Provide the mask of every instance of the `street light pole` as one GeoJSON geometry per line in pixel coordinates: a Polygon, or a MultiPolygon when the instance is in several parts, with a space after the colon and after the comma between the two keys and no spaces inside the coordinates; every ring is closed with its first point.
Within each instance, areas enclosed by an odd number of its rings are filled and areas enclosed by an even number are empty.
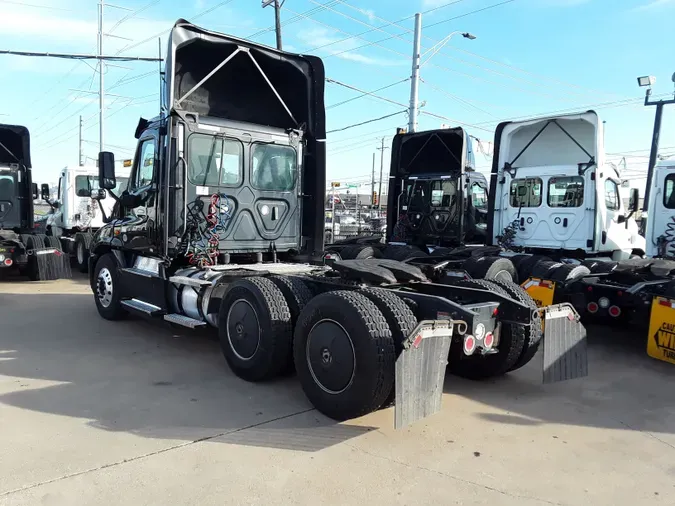
{"type": "MultiPolygon", "coordinates": [[[[647,212],[648,208],[654,170],[657,160],[663,113],[663,106],[668,105],[675,104],[675,98],[666,100],[650,101],[651,93],[652,95],[651,85],[654,81],[654,77],[646,76],[637,79],[640,86],[648,86],[646,92],[644,106],[655,106],[656,110],[651,147],[643,207],[643,212],[647,212]]],[[[672,78],[675,83],[675,73],[672,78]]]]}
{"type": "Polygon", "coordinates": [[[433,46],[423,55],[421,53],[421,44],[422,18],[420,13],[415,14],[415,23],[412,62],[411,87],[410,102],[408,113],[409,117],[408,132],[416,132],[418,120],[420,68],[426,63],[447,44],[454,35],[460,34],[465,38],[472,40],[477,39],[472,33],[457,31],[453,32],[433,46]],[[423,63],[419,60],[431,52],[423,63]]]}
{"type": "MultiPolygon", "coordinates": [[[[99,61],[99,152],[104,152],[104,62],[101,58],[99,61]]],[[[103,56],[103,3],[101,0],[98,5],[98,55],[103,56]]]]}
{"type": "Polygon", "coordinates": [[[379,176],[378,203],[378,218],[381,218],[382,188],[383,171],[384,163],[384,153],[385,149],[389,149],[384,145],[385,138],[383,137],[381,141],[381,147],[376,149],[381,150],[380,178],[379,176]]]}
{"type": "Polygon", "coordinates": [[[275,12],[275,22],[276,44],[278,50],[282,50],[282,39],[281,24],[280,11],[283,4],[286,0],[263,0],[262,5],[263,8],[273,4],[275,12]]]}
{"type": "Polygon", "coordinates": [[[417,13],[415,16],[415,24],[412,63],[411,90],[409,112],[409,122],[408,131],[412,133],[416,131],[417,126],[418,106],[419,73],[420,65],[421,38],[422,20],[421,13],[417,13]]]}

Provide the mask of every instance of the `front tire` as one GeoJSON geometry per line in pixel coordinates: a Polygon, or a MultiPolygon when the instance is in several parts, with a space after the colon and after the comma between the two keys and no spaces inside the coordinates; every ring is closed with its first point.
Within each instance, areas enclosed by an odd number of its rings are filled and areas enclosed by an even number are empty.
{"type": "Polygon", "coordinates": [[[107,253],[100,258],[96,265],[93,280],[94,297],[99,314],[105,319],[112,321],[124,319],[128,314],[123,308],[121,304],[118,267],[116,260],[112,253],[107,253]]]}
{"type": "Polygon", "coordinates": [[[394,387],[395,346],[391,331],[384,316],[375,304],[364,295],[350,291],[334,291],[317,296],[307,305],[301,314],[295,331],[293,347],[296,371],[306,396],[318,411],[335,420],[342,421],[362,416],[381,408],[394,387]]]}

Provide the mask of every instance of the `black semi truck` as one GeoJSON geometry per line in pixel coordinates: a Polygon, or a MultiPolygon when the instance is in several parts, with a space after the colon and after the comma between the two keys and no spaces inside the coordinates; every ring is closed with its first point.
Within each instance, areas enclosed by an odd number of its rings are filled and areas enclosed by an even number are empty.
{"type": "Polygon", "coordinates": [[[14,125],[0,125],[0,275],[15,269],[33,281],[63,278],[70,275],[69,265],[61,252],[58,240],[38,232],[34,219],[34,202],[38,197],[37,185],[32,180],[30,150],[30,136],[27,127],[14,125]]]}
{"type": "Polygon", "coordinates": [[[514,283],[462,280],[445,284],[435,283],[418,267],[387,259],[328,260],[324,251],[325,123],[323,62],[317,57],[287,53],[203,29],[179,19],[172,31],[164,73],[164,95],[161,115],[152,120],[141,120],[136,131],[138,145],[127,190],[116,196],[112,190],[116,184],[113,154],[99,153],[99,188],[119,201],[95,236],[90,249],[90,283],[100,316],[113,321],[134,313],[189,328],[216,327],[226,361],[235,374],[247,381],[264,381],[295,370],[309,401],[321,412],[339,421],[360,416],[394,402],[396,428],[439,411],[446,365],[456,374],[478,379],[498,376],[523,366],[543,339],[542,318],[545,322],[544,379],[545,383],[586,375],[585,331],[571,306],[561,305],[538,310],[527,302],[525,293],[514,283]]]}

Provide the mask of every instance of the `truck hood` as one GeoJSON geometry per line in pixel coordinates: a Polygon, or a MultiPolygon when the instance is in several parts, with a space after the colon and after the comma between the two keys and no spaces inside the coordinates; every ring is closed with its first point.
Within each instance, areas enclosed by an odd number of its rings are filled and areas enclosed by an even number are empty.
{"type": "Polygon", "coordinates": [[[30,151],[30,137],[28,129],[22,126],[0,124],[0,164],[10,164],[19,163],[27,168],[31,168],[30,151]]]}

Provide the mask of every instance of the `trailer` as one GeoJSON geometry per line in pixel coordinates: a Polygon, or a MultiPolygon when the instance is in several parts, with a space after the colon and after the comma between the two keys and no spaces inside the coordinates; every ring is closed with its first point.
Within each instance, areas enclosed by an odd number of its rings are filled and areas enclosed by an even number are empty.
{"type": "MultiPolygon", "coordinates": [[[[51,198],[49,184],[43,184],[41,188],[41,198],[48,203],[51,209],[46,222],[46,234],[58,239],[62,251],[69,256],[79,271],[86,274],[88,267],[88,257],[93,235],[98,229],[104,225],[103,216],[112,212],[115,201],[112,197],[92,198],[92,194],[98,196],[98,169],[94,166],[79,166],[77,167],[65,167],[59,172],[58,188],[56,198],[51,198]]],[[[117,187],[113,189],[113,193],[121,194],[128,182],[129,169],[118,170],[117,187]]]]}
{"type": "Polygon", "coordinates": [[[35,222],[33,203],[38,197],[37,185],[32,182],[30,151],[30,136],[27,128],[16,125],[0,125],[0,275],[10,270],[17,270],[23,275],[34,281],[70,277],[69,266],[65,263],[58,241],[39,232],[35,222]]]}
{"type": "Polygon", "coordinates": [[[544,383],[586,376],[585,330],[570,304],[538,310],[519,297],[524,293],[514,283],[466,280],[450,284],[434,283],[417,266],[382,258],[333,260],[324,252],[325,122],[323,61],[316,57],[282,52],[241,39],[205,30],[180,19],[172,29],[164,74],[164,101],[160,117],[140,121],[136,133],[138,145],[127,190],[117,196],[113,190],[117,186],[113,153],[99,153],[99,185],[103,194],[119,201],[95,235],[89,252],[90,280],[97,310],[104,319],[119,320],[133,313],[188,328],[215,327],[229,368],[244,381],[266,381],[295,370],[307,398],[319,411],[336,420],[355,418],[394,402],[396,427],[401,427],[439,411],[446,365],[456,374],[477,379],[497,377],[528,363],[533,348],[544,341],[544,383]]]}

